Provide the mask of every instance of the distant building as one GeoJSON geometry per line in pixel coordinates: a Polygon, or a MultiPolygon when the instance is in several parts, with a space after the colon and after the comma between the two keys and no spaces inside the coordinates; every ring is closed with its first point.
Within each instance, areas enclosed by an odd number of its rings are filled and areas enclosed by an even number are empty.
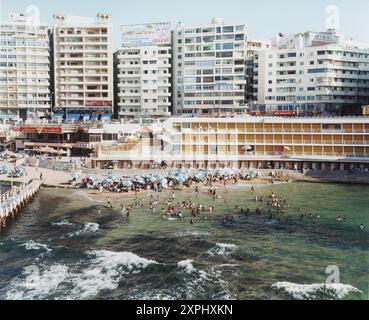
{"type": "Polygon", "coordinates": [[[50,65],[48,28],[46,24],[39,24],[31,21],[29,17],[23,14],[10,14],[8,22],[0,23],[0,118],[6,120],[12,119],[12,120],[44,117],[50,110],[50,65]]]}
{"type": "Polygon", "coordinates": [[[263,50],[267,50],[271,48],[271,41],[248,40],[246,43],[246,58],[245,65],[246,79],[245,98],[247,103],[250,109],[257,101],[257,89],[258,85],[257,81],[258,77],[258,72],[259,70],[257,61],[258,53],[263,50]]]}
{"type": "Polygon", "coordinates": [[[170,116],[171,96],[171,27],[170,23],[157,23],[153,24],[122,26],[122,48],[115,53],[116,93],[117,113],[118,117],[127,119],[142,118],[161,118],[170,116]]]}
{"type": "Polygon", "coordinates": [[[179,23],[173,31],[173,78],[174,114],[186,116],[197,115],[197,116],[242,114],[248,111],[245,99],[245,88],[246,84],[245,73],[245,66],[247,33],[245,24],[234,25],[226,24],[221,20],[214,19],[210,24],[187,26],[179,23]]]}
{"type": "Polygon", "coordinates": [[[108,22],[110,15],[106,14],[97,14],[97,21],[90,19],[79,17],[72,17],[61,15],[54,15],[56,22],[53,32],[54,76],[54,89],[55,99],[54,114],[65,114],[68,119],[91,118],[104,117],[111,118],[113,113],[113,58],[112,27],[108,22]]]}
{"type": "Polygon", "coordinates": [[[258,65],[258,73],[256,79],[256,97],[257,103],[251,111],[257,113],[289,114],[293,113],[310,114],[330,113],[335,114],[360,114],[360,107],[369,103],[369,45],[363,45],[356,43],[333,30],[325,32],[309,32],[290,35],[286,36],[282,35],[273,41],[273,48],[259,51],[254,62],[258,65]]]}

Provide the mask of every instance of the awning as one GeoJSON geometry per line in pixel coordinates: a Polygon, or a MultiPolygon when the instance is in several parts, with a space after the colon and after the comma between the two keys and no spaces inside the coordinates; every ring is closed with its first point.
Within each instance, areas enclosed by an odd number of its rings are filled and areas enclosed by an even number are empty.
{"type": "Polygon", "coordinates": [[[19,117],[15,115],[0,115],[0,118],[3,119],[16,119],[19,117]]]}
{"type": "Polygon", "coordinates": [[[91,116],[92,115],[86,114],[84,116],[83,114],[83,119],[86,120],[90,120],[91,116]]]}
{"type": "Polygon", "coordinates": [[[95,120],[99,118],[99,115],[97,114],[92,114],[91,116],[91,120],[95,120]]]}
{"type": "Polygon", "coordinates": [[[64,116],[64,114],[53,114],[52,117],[55,118],[63,118],[64,116]]]}
{"type": "Polygon", "coordinates": [[[111,119],[112,117],[112,115],[110,114],[105,114],[101,115],[101,118],[104,119],[111,119]]]}
{"type": "Polygon", "coordinates": [[[67,120],[79,120],[81,116],[80,114],[67,114],[66,117],[67,120]]]}

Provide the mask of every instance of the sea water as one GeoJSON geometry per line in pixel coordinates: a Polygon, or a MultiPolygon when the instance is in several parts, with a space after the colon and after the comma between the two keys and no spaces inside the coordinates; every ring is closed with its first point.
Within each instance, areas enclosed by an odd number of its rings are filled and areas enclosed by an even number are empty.
{"type": "MultiPolygon", "coordinates": [[[[264,196],[264,203],[255,203],[249,186],[233,186],[217,189],[220,198],[213,201],[204,188],[199,195],[192,190],[177,191],[174,203],[191,199],[195,203],[215,207],[214,214],[203,214],[190,226],[191,213],[183,210],[186,220],[165,220],[159,215],[164,204],[157,205],[155,214],[148,209],[149,195],[141,196],[145,204],[144,208],[134,209],[128,219],[121,214],[120,207],[109,209],[100,201],[80,190],[70,190],[42,189],[31,204],[24,208],[19,219],[10,226],[0,237],[0,299],[368,299],[369,275],[369,186],[294,183],[268,186],[257,186],[255,195],[264,196]],[[289,206],[286,214],[269,220],[267,213],[266,202],[272,192],[288,201],[289,206]],[[339,283],[325,284],[330,274],[325,272],[330,265],[337,271],[339,283]],[[262,209],[264,214],[241,215],[237,205],[254,210],[258,207],[262,209]],[[226,215],[234,217],[225,224],[222,220],[226,215]],[[336,221],[337,216],[346,217],[342,224],[336,221]],[[360,224],[366,225],[365,231],[359,228],[360,224]]],[[[134,202],[134,194],[121,194],[121,200],[126,205],[134,202]]],[[[170,197],[169,193],[158,194],[163,202],[170,197]]]]}

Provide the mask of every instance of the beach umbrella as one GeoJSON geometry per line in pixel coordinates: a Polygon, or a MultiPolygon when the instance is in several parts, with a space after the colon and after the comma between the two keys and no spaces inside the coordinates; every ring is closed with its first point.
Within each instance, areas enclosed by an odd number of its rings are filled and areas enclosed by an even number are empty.
{"type": "Polygon", "coordinates": [[[137,183],[143,185],[147,184],[146,183],[145,180],[141,177],[137,176],[133,182],[133,183],[137,183]]]}
{"type": "Polygon", "coordinates": [[[127,180],[123,180],[121,183],[121,185],[125,188],[130,188],[133,184],[131,181],[127,180]]]}

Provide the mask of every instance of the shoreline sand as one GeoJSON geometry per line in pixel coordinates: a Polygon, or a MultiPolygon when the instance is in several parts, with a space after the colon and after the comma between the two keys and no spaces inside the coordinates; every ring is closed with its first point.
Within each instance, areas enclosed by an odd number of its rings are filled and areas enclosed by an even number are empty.
{"type": "MultiPolygon", "coordinates": [[[[259,177],[250,181],[246,181],[240,180],[236,186],[269,185],[271,184],[270,172],[283,173],[280,177],[275,177],[275,183],[297,182],[316,183],[354,184],[359,185],[369,185],[369,174],[366,176],[344,173],[345,172],[314,172],[309,175],[302,173],[298,173],[291,171],[269,170],[255,170],[259,172],[259,177]]],[[[86,190],[81,188],[75,187],[71,184],[73,177],[71,173],[64,172],[41,168],[30,167],[26,167],[26,172],[24,176],[19,178],[9,178],[6,174],[0,175],[0,183],[2,184],[21,183],[40,178],[40,174],[42,173],[44,183],[43,186],[49,188],[60,188],[86,190]]],[[[114,170],[114,175],[121,177],[125,177],[146,174],[154,174],[159,172],[164,175],[171,170],[114,170]]],[[[108,175],[108,170],[89,170],[80,171],[80,178],[84,177],[88,175],[93,175],[100,179],[106,178],[108,175]]],[[[216,187],[223,187],[223,184],[215,184],[216,187]]],[[[104,191],[108,194],[113,194],[115,193],[104,191]]],[[[228,187],[232,186],[234,184],[230,184],[228,187]]],[[[92,190],[98,192],[98,190],[92,190]]]]}

